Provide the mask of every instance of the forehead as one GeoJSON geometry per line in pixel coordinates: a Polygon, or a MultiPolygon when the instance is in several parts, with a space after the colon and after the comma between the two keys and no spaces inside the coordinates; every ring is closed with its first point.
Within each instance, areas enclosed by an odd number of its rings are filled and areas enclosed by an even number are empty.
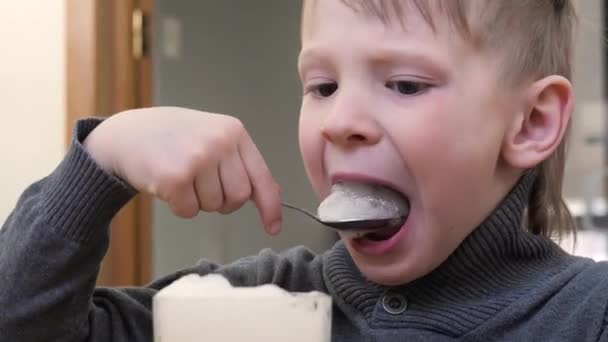
{"type": "Polygon", "coordinates": [[[478,26],[482,23],[478,20],[469,20],[473,18],[480,18],[490,14],[490,2],[483,0],[468,1],[463,0],[330,0],[303,0],[303,6],[301,28],[302,38],[306,38],[309,33],[316,28],[314,19],[323,14],[330,14],[334,10],[336,17],[345,9],[349,9],[351,14],[355,14],[361,19],[376,21],[389,28],[399,27],[403,29],[420,26],[427,26],[433,31],[456,32],[460,39],[464,40],[474,47],[479,48],[478,26]],[[342,11],[335,11],[340,8],[342,11]]]}
{"type": "Polygon", "coordinates": [[[343,0],[325,0],[321,1],[315,0],[305,0],[303,6],[301,31],[303,40],[308,38],[320,31],[326,31],[328,24],[332,24],[332,21],[337,21],[344,26],[348,25],[351,29],[361,26],[362,22],[369,23],[386,25],[386,28],[396,28],[396,24],[402,22],[402,19],[394,20],[391,14],[391,20],[384,20],[359,6],[354,6],[343,0]]]}
{"type": "MultiPolygon", "coordinates": [[[[398,17],[392,13],[390,19],[374,15],[370,12],[358,6],[353,6],[342,0],[305,0],[302,17],[302,40],[318,35],[319,31],[326,35],[329,27],[334,31],[338,28],[342,28],[345,32],[359,29],[364,25],[366,30],[375,29],[383,31],[405,30],[406,15],[398,17]]],[[[407,15],[408,21],[417,20],[411,15],[407,15]]],[[[416,24],[411,22],[409,26],[413,26],[416,24]]]]}
{"type": "MultiPolygon", "coordinates": [[[[443,20],[440,16],[440,8],[428,5],[424,7],[418,7],[415,1],[394,1],[390,3],[401,5],[392,7],[381,6],[373,7],[366,7],[364,1],[332,0],[306,0],[303,7],[301,36],[303,49],[315,45],[359,45],[363,48],[371,48],[371,45],[400,45],[404,47],[431,48],[443,50],[450,48],[461,48],[466,45],[462,36],[448,20],[443,20]]],[[[375,0],[367,0],[368,5],[375,0]]],[[[378,5],[384,3],[376,0],[378,5]]]]}

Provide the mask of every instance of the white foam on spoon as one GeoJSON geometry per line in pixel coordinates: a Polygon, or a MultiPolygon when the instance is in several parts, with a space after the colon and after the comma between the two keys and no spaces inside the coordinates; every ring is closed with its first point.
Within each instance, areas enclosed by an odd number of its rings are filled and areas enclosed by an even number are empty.
{"type": "Polygon", "coordinates": [[[406,216],[409,212],[409,206],[407,202],[400,194],[395,191],[379,185],[350,182],[338,183],[332,186],[331,193],[320,205],[317,212],[319,217],[325,221],[335,221],[369,219],[382,219],[406,216]]]}
{"type": "Polygon", "coordinates": [[[153,318],[155,342],[234,341],[262,341],[267,342],[282,341],[305,342],[311,341],[330,342],[332,299],[327,295],[319,292],[297,293],[288,292],[275,285],[263,285],[256,287],[234,287],[223,277],[219,275],[202,276],[191,274],[176,280],[153,297],[153,318]]]}
{"type": "MultiPolygon", "coordinates": [[[[345,182],[333,184],[330,195],[321,203],[316,214],[324,221],[336,221],[392,218],[406,216],[409,214],[409,203],[402,195],[391,189],[380,185],[355,182],[345,182]]],[[[351,231],[345,230],[341,233],[348,238],[359,238],[373,231],[351,231]]]]}

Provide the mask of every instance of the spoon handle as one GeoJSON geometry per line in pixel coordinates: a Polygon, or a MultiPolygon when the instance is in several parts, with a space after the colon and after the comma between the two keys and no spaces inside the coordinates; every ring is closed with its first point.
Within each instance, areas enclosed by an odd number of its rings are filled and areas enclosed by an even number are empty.
{"type": "Polygon", "coordinates": [[[316,215],[310,212],[309,211],[293,205],[286,202],[281,202],[282,206],[298,211],[312,218],[316,221],[323,224],[325,223],[319,219],[316,215]]]}

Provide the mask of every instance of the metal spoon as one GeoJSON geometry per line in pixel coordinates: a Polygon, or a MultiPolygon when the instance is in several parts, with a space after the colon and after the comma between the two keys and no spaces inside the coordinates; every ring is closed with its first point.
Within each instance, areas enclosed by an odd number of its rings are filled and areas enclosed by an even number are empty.
{"type": "Polygon", "coordinates": [[[357,219],[337,221],[325,221],[321,219],[316,215],[305,209],[300,208],[285,202],[281,202],[283,206],[300,212],[308,216],[318,222],[324,225],[338,230],[347,231],[367,231],[390,226],[394,227],[402,224],[405,220],[405,216],[391,218],[373,219],[357,219]]]}

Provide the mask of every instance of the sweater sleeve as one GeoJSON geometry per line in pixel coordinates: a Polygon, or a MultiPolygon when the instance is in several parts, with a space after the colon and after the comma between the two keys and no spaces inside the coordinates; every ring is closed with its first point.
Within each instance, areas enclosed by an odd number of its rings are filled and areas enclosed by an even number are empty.
{"type": "Polygon", "coordinates": [[[49,176],[32,185],[24,192],[0,231],[0,341],[93,341],[97,342],[152,341],[152,297],[159,290],[185,274],[192,273],[205,274],[214,272],[225,275],[234,285],[252,286],[264,283],[274,283],[292,290],[322,289],[320,257],[301,247],[280,255],[267,250],[254,257],[246,258],[223,267],[206,261],[160,279],[144,288],[94,288],[100,265],[109,243],[109,223],[114,216],[135,194],[135,190],[117,178],[103,171],[82,148],[81,141],[99,124],[100,120],[90,119],[78,122],[73,142],[64,160],[49,176]]]}

